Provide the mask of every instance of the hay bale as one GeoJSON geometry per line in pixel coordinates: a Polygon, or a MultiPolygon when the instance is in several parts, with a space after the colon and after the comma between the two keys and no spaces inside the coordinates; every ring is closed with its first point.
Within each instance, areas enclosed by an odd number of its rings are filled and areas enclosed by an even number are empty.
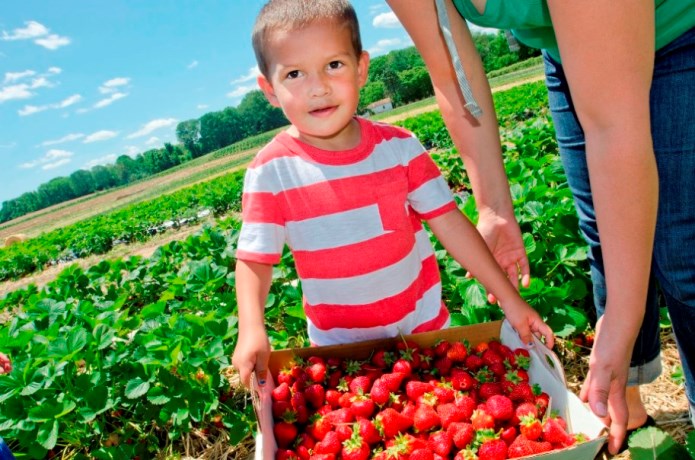
{"type": "Polygon", "coordinates": [[[9,247],[13,245],[27,240],[27,235],[23,234],[16,234],[10,236],[5,239],[4,244],[5,247],[9,247]]]}

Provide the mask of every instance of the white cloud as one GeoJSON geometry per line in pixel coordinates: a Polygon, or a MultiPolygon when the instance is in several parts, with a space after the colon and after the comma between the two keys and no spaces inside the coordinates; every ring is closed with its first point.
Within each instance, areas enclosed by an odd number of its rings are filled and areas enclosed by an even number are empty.
{"type": "Polygon", "coordinates": [[[409,38],[406,40],[395,38],[393,39],[383,39],[378,41],[375,45],[368,49],[369,54],[373,56],[379,55],[391,50],[411,46],[412,42],[409,38]]]}
{"type": "Polygon", "coordinates": [[[210,106],[207,104],[198,104],[196,108],[202,110],[207,108],[210,106]]]}
{"type": "Polygon", "coordinates": [[[34,93],[28,90],[29,86],[25,84],[21,84],[17,85],[13,85],[0,88],[0,103],[11,100],[18,99],[24,99],[32,97],[34,93]]]}
{"type": "Polygon", "coordinates": [[[199,62],[197,60],[193,60],[187,67],[188,69],[192,69],[198,66],[199,62]]]}
{"type": "Polygon", "coordinates": [[[84,165],[84,169],[90,169],[98,165],[104,165],[114,163],[117,158],[117,154],[110,154],[91,160],[84,165]]]}
{"type": "Polygon", "coordinates": [[[51,149],[42,157],[30,162],[20,164],[19,167],[23,169],[31,169],[40,165],[43,170],[53,169],[73,161],[71,159],[74,153],[69,151],[55,149],[51,149]]]}
{"type": "Polygon", "coordinates": [[[375,28],[397,28],[401,27],[400,22],[396,16],[392,11],[387,13],[381,13],[374,17],[372,24],[375,28]]]}
{"type": "Polygon", "coordinates": [[[231,81],[230,84],[233,85],[246,82],[249,81],[254,80],[260,75],[260,71],[258,67],[259,66],[255,66],[251,68],[250,68],[246,75],[243,76],[231,81]]]}
{"type": "Polygon", "coordinates": [[[500,29],[492,28],[481,27],[467,21],[467,24],[471,32],[471,33],[490,34],[496,34],[498,33],[500,29]]]}
{"type": "Polygon", "coordinates": [[[34,43],[50,50],[55,50],[62,46],[68,45],[71,41],[68,37],[60,36],[56,34],[51,34],[44,38],[35,39],[34,43]]]}
{"type": "Polygon", "coordinates": [[[151,121],[147,123],[139,130],[126,136],[127,139],[131,139],[145,136],[156,130],[174,125],[178,121],[173,118],[168,118],[166,119],[156,119],[151,121]]]}
{"type": "Polygon", "coordinates": [[[17,28],[11,34],[3,30],[2,39],[6,41],[21,40],[36,38],[49,34],[49,29],[35,21],[25,21],[26,28],[17,28]]]}
{"type": "Polygon", "coordinates": [[[48,70],[49,73],[54,74],[60,74],[62,71],[62,69],[58,67],[50,67],[48,70]]]}
{"type": "Polygon", "coordinates": [[[58,103],[51,104],[41,105],[43,106],[27,105],[18,111],[19,116],[25,116],[40,112],[51,109],[59,109],[67,107],[72,105],[78,102],[82,99],[82,95],[76,94],[71,96],[58,103]]]}
{"type": "Polygon", "coordinates": [[[103,94],[108,94],[116,92],[118,87],[126,85],[130,82],[130,78],[124,77],[117,77],[104,82],[99,88],[99,92],[103,94]]]}
{"type": "Polygon", "coordinates": [[[36,74],[36,72],[32,70],[26,70],[21,72],[6,72],[5,77],[3,83],[5,84],[14,82],[23,78],[32,76],[36,74]]]}
{"type": "Polygon", "coordinates": [[[100,130],[89,135],[84,138],[83,143],[91,143],[111,139],[117,136],[118,132],[106,130],[100,130]]]}
{"type": "Polygon", "coordinates": [[[42,76],[39,77],[34,79],[33,79],[30,85],[30,88],[33,89],[45,87],[54,87],[55,85],[49,81],[49,80],[42,76]]]}
{"type": "Polygon", "coordinates": [[[125,154],[131,157],[135,157],[140,151],[140,149],[134,146],[126,146],[125,149],[125,154]]]}
{"type": "Polygon", "coordinates": [[[17,143],[16,141],[8,144],[0,144],[0,149],[10,149],[15,147],[16,145],[17,147],[17,143]]]}
{"type": "Polygon", "coordinates": [[[250,91],[258,89],[259,88],[255,85],[250,85],[246,86],[240,86],[235,89],[227,94],[227,97],[229,97],[233,99],[240,98],[242,97],[250,91]]]}
{"type": "Polygon", "coordinates": [[[127,96],[128,96],[128,93],[125,93],[117,92],[110,95],[110,96],[95,103],[93,106],[94,109],[97,109],[105,107],[118,100],[127,96]]]}
{"type": "Polygon", "coordinates": [[[55,145],[63,143],[69,142],[83,138],[85,135],[81,133],[72,133],[58,139],[50,140],[45,141],[38,145],[42,146],[46,146],[55,145]]]}
{"type": "Polygon", "coordinates": [[[152,146],[161,143],[161,141],[158,137],[154,136],[153,136],[145,142],[145,145],[148,146],[152,146]]]}

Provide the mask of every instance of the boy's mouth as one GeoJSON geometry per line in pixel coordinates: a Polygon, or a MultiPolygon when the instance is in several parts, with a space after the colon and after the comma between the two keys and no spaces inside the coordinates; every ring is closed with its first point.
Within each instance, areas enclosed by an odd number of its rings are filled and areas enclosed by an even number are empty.
{"type": "Polygon", "coordinates": [[[309,113],[314,116],[322,117],[323,116],[327,116],[331,114],[336,110],[337,110],[337,106],[326,106],[328,107],[323,107],[311,110],[309,113]]]}

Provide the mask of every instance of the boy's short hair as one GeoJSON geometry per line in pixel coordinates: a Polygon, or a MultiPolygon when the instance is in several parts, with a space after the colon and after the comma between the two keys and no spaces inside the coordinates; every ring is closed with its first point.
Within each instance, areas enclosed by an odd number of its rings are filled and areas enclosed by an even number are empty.
{"type": "Polygon", "coordinates": [[[354,9],[348,0],[270,0],[262,8],[256,20],[252,35],[252,42],[259,70],[264,76],[268,77],[268,64],[266,60],[266,46],[272,33],[278,31],[285,31],[298,30],[320,21],[334,22],[348,28],[351,32],[352,44],[357,57],[362,54],[362,45],[359,30],[359,23],[354,9]]]}

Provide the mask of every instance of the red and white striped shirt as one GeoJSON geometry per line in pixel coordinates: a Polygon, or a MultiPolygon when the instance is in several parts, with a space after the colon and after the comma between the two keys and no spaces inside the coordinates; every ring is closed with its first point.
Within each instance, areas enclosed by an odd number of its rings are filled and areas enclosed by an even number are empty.
{"type": "Polygon", "coordinates": [[[241,260],[271,264],[278,263],[285,243],[291,249],[302,286],[310,341],[316,345],[338,344],[444,328],[449,325],[449,314],[442,302],[440,276],[432,245],[420,219],[430,219],[457,208],[451,192],[439,170],[419,141],[409,132],[400,128],[359,118],[362,136],[360,144],[354,149],[338,152],[321,150],[282,133],[258,153],[246,172],[242,204],[243,222],[236,256],[241,260]]]}

